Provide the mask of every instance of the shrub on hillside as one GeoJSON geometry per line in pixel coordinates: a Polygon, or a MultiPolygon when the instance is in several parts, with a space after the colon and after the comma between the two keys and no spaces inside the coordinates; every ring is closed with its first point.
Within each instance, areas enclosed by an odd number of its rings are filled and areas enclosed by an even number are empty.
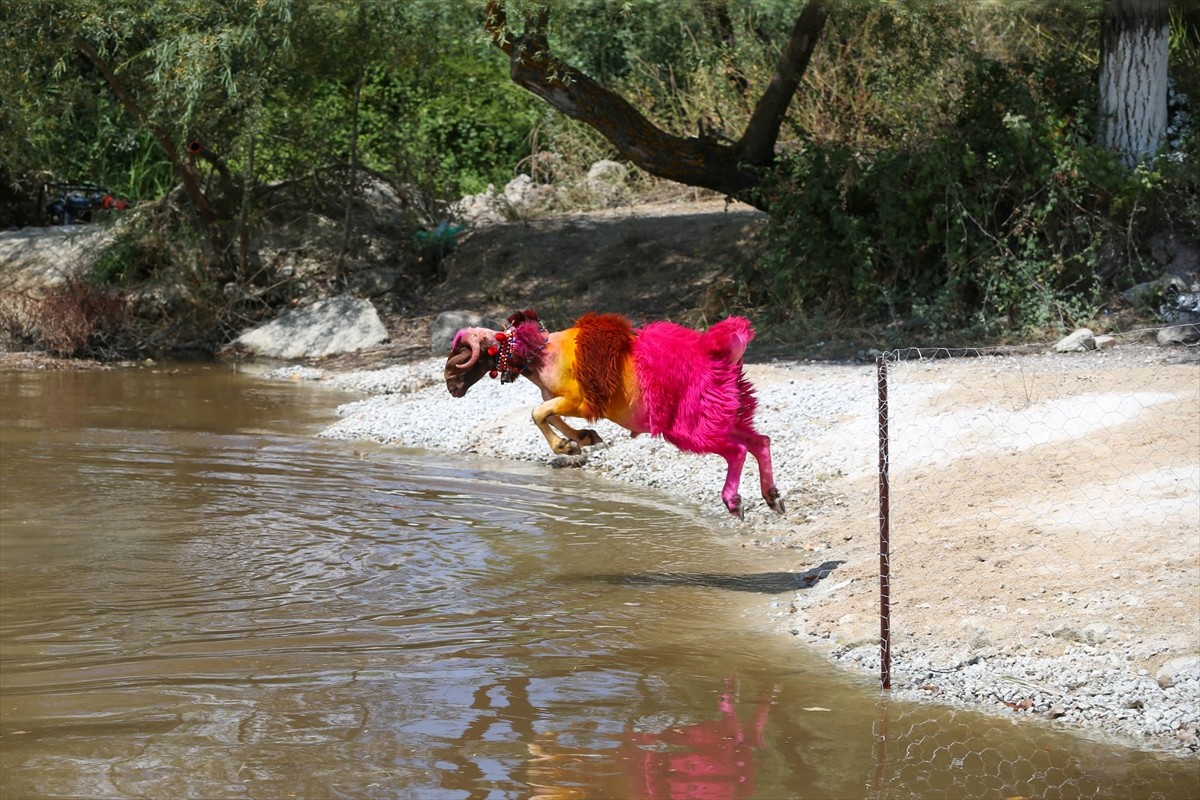
{"type": "Polygon", "coordinates": [[[764,257],[743,280],[749,301],[772,307],[780,318],[834,313],[871,322],[917,317],[937,330],[975,326],[980,332],[1071,326],[1094,317],[1113,290],[1152,276],[1141,246],[1151,232],[1165,228],[1198,234],[1195,154],[1175,154],[1129,172],[1095,142],[1092,76],[1076,62],[1047,59],[1030,66],[973,55],[967,58],[961,91],[945,102],[940,121],[923,134],[865,148],[841,140],[805,141],[769,188],[775,198],[764,257]]]}

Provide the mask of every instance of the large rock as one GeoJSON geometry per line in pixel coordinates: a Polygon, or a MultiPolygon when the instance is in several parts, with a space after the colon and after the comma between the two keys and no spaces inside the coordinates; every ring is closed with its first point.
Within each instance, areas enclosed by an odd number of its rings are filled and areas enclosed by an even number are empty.
{"type": "Polygon", "coordinates": [[[501,330],[505,327],[496,321],[486,318],[475,312],[464,310],[452,310],[441,312],[430,325],[430,350],[433,355],[448,355],[455,335],[461,328],[472,327],[487,327],[494,330],[501,330]]]}
{"type": "Polygon", "coordinates": [[[628,178],[628,168],[618,162],[605,159],[593,163],[587,173],[586,180],[589,190],[595,193],[604,193],[611,190],[615,187],[623,186],[628,178]]]}
{"type": "Polygon", "coordinates": [[[358,295],[370,297],[376,297],[388,293],[394,289],[401,276],[401,272],[398,268],[390,267],[376,267],[360,270],[349,275],[347,281],[348,287],[358,295]]]}
{"type": "Polygon", "coordinates": [[[469,227],[479,228],[501,223],[507,220],[505,203],[493,184],[488,184],[486,191],[478,194],[464,196],[451,206],[450,210],[453,215],[469,227]]]}
{"type": "Polygon", "coordinates": [[[1189,345],[1200,342],[1200,324],[1183,324],[1164,327],[1158,330],[1156,337],[1158,344],[1165,346],[1178,344],[1189,345]]]}
{"type": "Polygon", "coordinates": [[[1054,347],[1054,351],[1060,353],[1087,351],[1097,349],[1095,334],[1090,329],[1080,328],[1058,342],[1054,347]]]}
{"type": "Polygon", "coordinates": [[[625,198],[628,190],[627,185],[629,170],[621,163],[609,160],[601,160],[592,164],[588,171],[586,178],[586,183],[589,193],[593,199],[611,205],[617,204],[625,198]]]}
{"type": "Polygon", "coordinates": [[[557,191],[550,185],[536,183],[529,175],[519,174],[506,184],[502,192],[498,192],[493,184],[489,184],[485,192],[478,194],[465,196],[451,206],[451,213],[469,227],[480,228],[517,218],[553,207],[557,191]]]}
{"type": "Polygon", "coordinates": [[[1200,654],[1171,658],[1157,670],[1155,677],[1160,687],[1167,688],[1175,685],[1182,680],[1192,677],[1200,676],[1200,654]]]}
{"type": "Polygon", "coordinates": [[[263,357],[288,359],[324,356],[354,351],[387,341],[388,333],[375,308],[369,301],[349,296],[340,296],[316,302],[309,306],[288,313],[266,324],[244,333],[233,344],[263,357]]]}

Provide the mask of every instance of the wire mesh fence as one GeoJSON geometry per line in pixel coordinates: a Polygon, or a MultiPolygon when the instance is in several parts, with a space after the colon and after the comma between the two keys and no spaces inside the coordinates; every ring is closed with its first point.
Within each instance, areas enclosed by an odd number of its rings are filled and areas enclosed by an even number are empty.
{"type": "MultiPolygon", "coordinates": [[[[1185,753],[1200,747],[1200,370],[1200,348],[1140,345],[1141,333],[1131,333],[1098,351],[992,358],[998,351],[902,350],[879,358],[880,680],[905,694],[946,701],[976,701],[996,711],[1043,721],[1061,719],[1081,728],[1142,737],[1185,753]]],[[[976,733],[921,730],[923,723],[894,713],[877,724],[881,770],[874,783],[880,789],[949,780],[955,763],[979,762],[994,779],[975,786],[955,785],[942,795],[933,783],[922,784],[928,796],[1023,796],[1022,785],[1036,785],[1036,796],[1098,796],[1100,782],[1077,769],[1005,756],[976,733]]],[[[1141,796],[1200,796],[1200,780],[1193,771],[1183,786],[1156,785],[1149,776],[1129,776],[1141,796]]]]}
{"type": "Polygon", "coordinates": [[[967,800],[971,798],[1007,798],[1013,800],[1068,798],[1155,798],[1184,800],[1197,796],[1197,775],[1184,763],[1166,763],[1114,744],[1097,743],[1085,752],[1062,747],[1061,736],[1050,729],[1030,727],[1023,736],[1013,736],[1011,724],[998,717],[982,717],[949,709],[938,715],[925,712],[904,712],[883,700],[875,727],[876,745],[874,774],[868,782],[871,797],[967,800]]]}

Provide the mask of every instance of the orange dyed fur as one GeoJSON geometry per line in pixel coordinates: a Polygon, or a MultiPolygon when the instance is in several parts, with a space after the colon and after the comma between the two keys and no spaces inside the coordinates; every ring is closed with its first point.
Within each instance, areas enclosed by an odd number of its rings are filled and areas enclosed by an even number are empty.
{"type": "Polygon", "coordinates": [[[614,401],[623,402],[634,332],[631,323],[622,316],[611,314],[600,315],[590,312],[577,320],[575,377],[580,386],[583,402],[582,415],[591,422],[604,417],[614,401]]]}

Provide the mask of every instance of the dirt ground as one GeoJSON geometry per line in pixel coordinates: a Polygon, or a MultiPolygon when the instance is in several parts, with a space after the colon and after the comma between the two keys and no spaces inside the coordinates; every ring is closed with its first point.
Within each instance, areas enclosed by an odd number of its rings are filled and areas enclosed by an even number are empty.
{"type": "Polygon", "coordinates": [[[565,325],[587,311],[608,311],[625,314],[635,321],[669,318],[682,323],[702,324],[705,317],[718,313],[721,292],[730,290],[726,276],[750,263],[755,253],[746,243],[761,230],[765,215],[744,204],[677,198],[670,201],[487,228],[470,235],[444,265],[445,281],[426,298],[431,309],[467,308],[502,318],[518,308],[535,307],[549,325],[565,325]]]}
{"type": "MultiPolygon", "coordinates": [[[[1200,654],[1200,350],[1166,349],[1134,341],[1105,352],[1012,357],[983,357],[896,363],[889,366],[889,456],[893,646],[901,653],[916,648],[940,653],[947,662],[970,657],[1016,654],[1053,657],[1079,646],[1113,647],[1124,661],[1153,675],[1167,660],[1200,654]]],[[[878,639],[878,463],[860,460],[827,484],[836,499],[787,532],[787,544],[825,559],[845,560],[831,581],[800,597],[787,626],[833,648],[849,649],[878,639]]],[[[874,457],[870,443],[878,429],[868,406],[859,416],[832,428],[813,449],[854,446],[874,457]]],[[[871,394],[874,372],[856,377],[852,391],[871,394]]]]}

